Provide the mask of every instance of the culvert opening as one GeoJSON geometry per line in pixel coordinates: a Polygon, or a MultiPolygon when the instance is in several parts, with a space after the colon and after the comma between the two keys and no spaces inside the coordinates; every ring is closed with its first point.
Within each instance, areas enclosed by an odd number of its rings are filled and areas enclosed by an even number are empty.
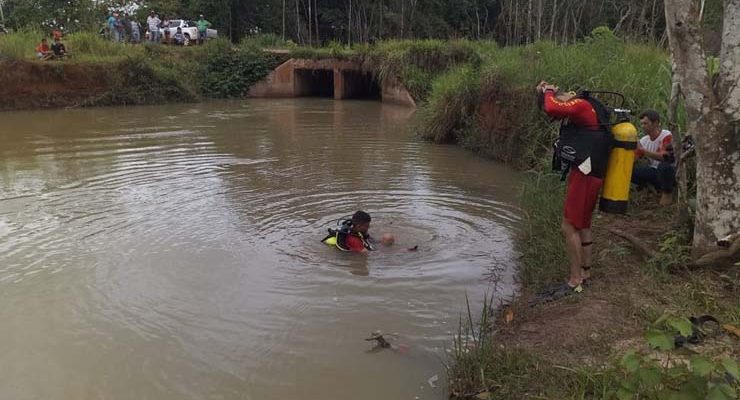
{"type": "Polygon", "coordinates": [[[381,100],[381,88],[377,81],[372,74],[358,71],[342,71],[344,83],[342,97],[344,99],[364,99],[381,100]]]}
{"type": "Polygon", "coordinates": [[[324,70],[318,69],[314,70],[310,69],[296,69],[295,72],[296,96],[323,97],[334,97],[334,74],[332,70],[324,70]]]}

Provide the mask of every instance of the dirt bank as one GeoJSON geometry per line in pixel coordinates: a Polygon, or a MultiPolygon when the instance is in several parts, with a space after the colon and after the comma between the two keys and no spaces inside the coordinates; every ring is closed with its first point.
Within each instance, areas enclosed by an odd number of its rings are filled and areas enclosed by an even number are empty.
{"type": "Polygon", "coordinates": [[[11,61],[0,61],[0,68],[3,72],[0,76],[0,111],[27,109],[113,105],[129,105],[192,101],[197,99],[197,95],[191,90],[170,77],[155,70],[150,65],[135,58],[129,58],[122,61],[94,63],[57,62],[53,61],[45,62],[17,60],[11,61]]]}
{"type": "Polygon", "coordinates": [[[105,65],[51,62],[5,61],[0,63],[0,68],[3,72],[0,76],[0,110],[7,110],[78,106],[103,94],[110,89],[109,78],[110,73],[105,65]]]}

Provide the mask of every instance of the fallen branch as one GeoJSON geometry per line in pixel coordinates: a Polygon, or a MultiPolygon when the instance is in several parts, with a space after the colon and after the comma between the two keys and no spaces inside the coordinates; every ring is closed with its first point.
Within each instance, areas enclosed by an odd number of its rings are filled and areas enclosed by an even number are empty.
{"type": "Polygon", "coordinates": [[[656,256],[656,252],[645,245],[641,242],[639,238],[629,233],[611,227],[606,229],[613,234],[623,238],[630,242],[631,244],[649,258],[652,258],[656,256]]]}

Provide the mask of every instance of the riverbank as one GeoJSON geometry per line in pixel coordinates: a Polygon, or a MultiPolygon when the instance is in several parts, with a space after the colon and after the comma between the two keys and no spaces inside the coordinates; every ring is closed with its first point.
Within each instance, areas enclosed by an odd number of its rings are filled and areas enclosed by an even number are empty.
{"type": "MultiPolygon", "coordinates": [[[[677,208],[657,208],[658,198],[654,193],[633,193],[629,216],[614,216],[597,213],[594,222],[595,241],[594,281],[582,294],[553,303],[529,307],[529,302],[540,289],[562,281],[568,270],[560,230],[564,186],[554,174],[535,173],[523,186],[522,201],[524,226],[518,239],[520,294],[506,305],[484,303],[482,315],[464,318],[447,368],[451,396],[461,398],[532,399],[635,398],[706,398],[710,392],[716,398],[733,398],[738,388],[736,360],[740,358],[739,337],[718,327],[717,334],[688,349],[674,349],[673,340],[678,331],[690,329],[689,317],[710,314],[731,329],[740,325],[740,274],[737,267],[693,269],[689,267],[689,227],[676,222],[677,208]],[[620,238],[615,232],[625,233],[642,247],[620,238]],[[655,253],[646,256],[638,248],[647,247],[655,253]],[[726,373],[735,377],[725,382],[726,373]]],[[[569,89],[617,90],[627,97],[626,107],[637,113],[650,107],[665,115],[671,86],[667,55],[660,49],[624,43],[606,30],[598,30],[583,42],[566,48],[547,43],[486,52],[480,65],[464,65],[449,71],[434,81],[428,102],[420,110],[419,130],[429,139],[441,143],[457,143],[479,153],[531,171],[548,171],[550,146],[557,134],[557,126],[546,119],[534,103],[533,85],[543,79],[569,89]]]]}
{"type": "Polygon", "coordinates": [[[283,55],[263,52],[255,43],[246,41],[235,47],[226,40],[213,40],[202,46],[181,47],[145,44],[137,45],[113,43],[91,33],[73,33],[64,38],[71,57],[62,61],[37,61],[33,50],[41,34],[32,31],[16,33],[0,37],[0,103],[0,110],[10,110],[42,108],[158,104],[198,101],[203,98],[219,98],[240,97],[246,89],[264,77],[275,67],[287,58],[283,55]]]}
{"type": "Polygon", "coordinates": [[[655,399],[670,395],[693,399],[706,398],[710,392],[722,399],[732,399],[738,390],[737,361],[740,357],[740,337],[730,329],[740,326],[740,272],[737,267],[692,269],[688,266],[689,250],[686,227],[675,222],[676,209],[657,207],[659,194],[646,192],[634,194],[629,215],[619,216],[596,213],[594,223],[594,253],[593,282],[580,294],[548,304],[529,306],[534,294],[549,284],[561,281],[567,272],[567,262],[559,229],[564,188],[555,175],[534,175],[525,183],[522,198],[526,217],[518,242],[520,257],[520,294],[509,303],[485,309],[481,317],[473,319],[473,325],[463,324],[448,369],[451,395],[461,398],[530,399],[633,399],[639,392],[640,398],[655,399]],[[706,325],[708,335],[701,343],[676,349],[673,341],[680,329],[685,329],[690,316],[713,315],[727,330],[711,324],[706,325]],[[647,255],[631,242],[617,236],[625,231],[639,243],[655,251],[654,255],[647,255]]]}

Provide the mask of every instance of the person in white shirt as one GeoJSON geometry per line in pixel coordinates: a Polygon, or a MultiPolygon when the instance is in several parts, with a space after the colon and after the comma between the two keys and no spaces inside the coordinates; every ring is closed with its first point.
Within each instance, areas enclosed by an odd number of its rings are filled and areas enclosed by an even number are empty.
{"type": "Polygon", "coordinates": [[[147,19],[147,27],[150,33],[149,40],[154,43],[160,43],[160,34],[159,29],[161,21],[156,13],[152,10],[149,17],[147,19]]]}
{"type": "Polygon", "coordinates": [[[672,193],[675,181],[675,159],[673,151],[672,135],[670,131],[661,128],[660,114],[653,110],[647,110],[639,115],[641,126],[645,135],[639,141],[635,152],[636,156],[647,160],[647,165],[636,165],[633,170],[631,181],[639,186],[653,185],[661,194],[660,205],[665,206],[672,204],[672,193]]]}

